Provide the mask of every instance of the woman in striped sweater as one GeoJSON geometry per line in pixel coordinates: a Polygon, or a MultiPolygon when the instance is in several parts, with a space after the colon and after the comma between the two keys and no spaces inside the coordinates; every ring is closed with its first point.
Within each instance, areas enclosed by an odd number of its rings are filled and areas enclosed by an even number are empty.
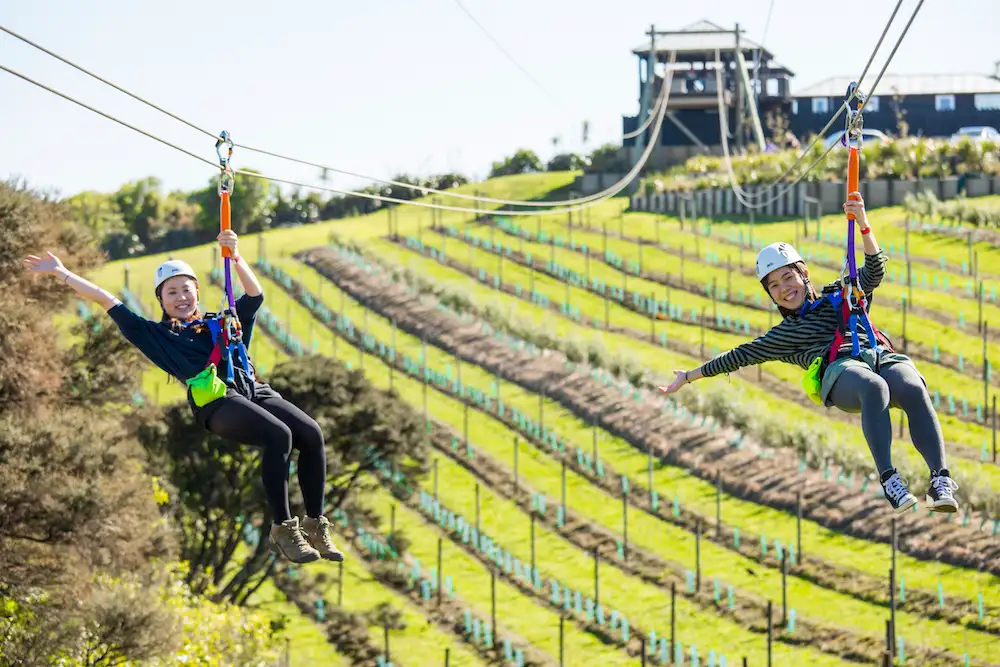
{"type": "MultiPolygon", "coordinates": [[[[784,317],[780,323],[761,336],[712,359],[694,370],[676,371],[673,383],[658,389],[667,395],[698,379],[734,372],[740,368],[778,359],[808,369],[818,362],[818,403],[850,413],[861,413],[861,425],[875,462],[886,497],[897,514],[909,509],[918,502],[893,466],[891,458],[892,430],[888,408],[901,408],[908,416],[913,444],[931,470],[926,500],[930,509],[941,512],[957,512],[958,506],[952,492],[958,488],[947,470],[942,432],[922,375],[907,356],[894,352],[888,339],[877,332],[872,343],[860,322],[855,332],[861,353],[854,357],[850,338],[837,338],[842,315],[833,302],[841,288],[839,280],[829,284],[819,296],[811,284],[809,270],[794,248],[782,242],[766,246],[757,256],[757,277],[784,317]],[[836,338],[841,342],[835,354],[830,353],[836,338]]],[[[887,259],[872,232],[860,194],[855,193],[844,205],[845,213],[854,214],[863,239],[865,261],[858,273],[859,283],[869,305],[872,293],[882,280],[887,259]]]]}

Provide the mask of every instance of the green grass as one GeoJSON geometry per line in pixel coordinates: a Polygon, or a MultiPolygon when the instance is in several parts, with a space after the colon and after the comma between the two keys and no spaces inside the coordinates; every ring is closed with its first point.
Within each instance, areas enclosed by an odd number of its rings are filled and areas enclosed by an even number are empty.
{"type": "MultiPolygon", "coordinates": [[[[970,368],[980,368],[982,364],[981,339],[955,332],[954,328],[909,316],[908,336],[931,347],[937,342],[942,352],[965,353],[970,368]],[[973,350],[979,350],[977,360],[973,350]]],[[[921,362],[921,369],[930,385],[943,394],[969,398],[973,406],[983,400],[982,381],[933,363],[921,362]]],[[[630,289],[646,295],[655,294],[658,300],[666,297],[666,288],[653,282],[631,276],[625,279],[620,272],[602,263],[590,260],[590,275],[609,284],[630,289]]],[[[567,248],[556,248],[547,244],[524,242],[524,251],[546,261],[550,259],[582,275],[586,275],[587,262],[584,256],[567,248]]],[[[759,329],[766,329],[780,321],[774,314],[746,307],[720,303],[717,310],[721,314],[728,314],[759,329]]],[[[726,288],[726,271],[701,264],[696,261],[685,261],[685,279],[710,287],[714,277],[722,290],[726,288]]],[[[660,250],[646,248],[642,254],[647,266],[654,265],[656,270],[671,273],[679,272],[680,259],[660,250]]],[[[689,312],[692,307],[713,313],[712,299],[673,289],[671,293],[671,302],[689,312]]],[[[901,311],[886,309],[879,312],[878,325],[898,339],[902,324],[901,311]]],[[[494,273],[499,259],[494,253],[475,249],[474,265],[494,273]]],[[[733,290],[744,289],[746,294],[753,294],[761,288],[753,278],[733,275],[733,290]]],[[[734,346],[748,337],[712,333],[712,343],[734,346]]],[[[648,332],[648,319],[632,313],[632,328],[648,332]]],[[[686,342],[695,342],[700,334],[695,327],[686,327],[686,342]]],[[[520,242],[497,231],[498,236],[510,247],[520,249],[520,242]]],[[[471,234],[482,241],[491,238],[488,231],[476,228],[471,234]]],[[[466,261],[467,251],[454,250],[450,256],[466,261]]],[[[442,247],[443,237],[435,234],[429,237],[438,248],[442,247]]],[[[583,289],[573,288],[570,295],[575,304],[583,289]]],[[[989,350],[995,349],[994,359],[1000,358],[1000,345],[989,343],[989,350]]],[[[584,241],[600,249],[600,238],[588,238],[584,241]]],[[[831,275],[817,281],[825,284],[836,277],[831,275]]],[[[505,260],[504,276],[506,281],[507,267],[517,266],[505,260]]],[[[626,246],[634,253],[635,245],[617,243],[626,246]]],[[[938,295],[937,300],[943,303],[949,301],[938,295]]],[[[669,331],[683,327],[668,325],[669,331]]],[[[453,244],[460,243],[455,239],[448,239],[453,244]]]]}
{"type": "MultiPolygon", "coordinates": [[[[967,399],[971,417],[976,417],[976,405],[983,401],[982,383],[964,374],[933,363],[919,362],[919,368],[932,392],[940,392],[942,402],[939,417],[946,440],[953,442],[960,434],[979,439],[969,454],[974,458],[980,454],[981,444],[992,437],[988,425],[988,403],[983,407],[984,424],[970,423],[959,418],[962,397],[967,399]],[[950,395],[956,400],[956,414],[948,414],[946,398],[950,395]]],[[[568,287],[564,282],[536,271],[535,284],[537,290],[548,295],[553,300],[568,300],[585,314],[589,323],[595,315],[602,323],[604,318],[603,298],[577,287],[568,287]]],[[[496,273],[499,257],[493,253],[470,246],[451,238],[451,257],[467,263],[471,259],[474,267],[496,273]]],[[[541,244],[525,243],[525,251],[536,257],[554,257],[555,261],[578,272],[585,272],[585,258],[571,251],[541,244]]],[[[701,331],[698,327],[681,325],[672,321],[657,325],[657,331],[667,331],[669,340],[680,340],[690,345],[700,344],[701,331]]],[[[649,331],[649,318],[621,306],[612,306],[613,323],[625,326],[642,333],[649,331]]],[[[706,345],[723,352],[746,341],[748,336],[705,330],[706,345]]],[[[719,309],[720,314],[731,313],[743,320],[744,314],[753,326],[765,327],[777,322],[762,312],[743,307],[732,307],[722,304],[719,309]]],[[[805,371],[797,366],[781,363],[765,364],[765,372],[797,387],[805,371]]],[[[692,307],[704,310],[710,316],[712,312],[711,300],[673,289],[671,299],[688,313],[692,307]]],[[[530,286],[530,269],[504,260],[504,281],[530,286]]],[[[591,261],[591,275],[622,287],[621,274],[610,267],[591,261]]],[[[659,292],[650,288],[657,284],[632,277],[627,280],[628,289],[638,289],[641,294],[655,294],[659,299],[665,295],[664,287],[659,285],[659,292]]],[[[427,241],[439,249],[447,245],[443,236],[434,235],[427,241]]],[[[479,239],[489,239],[488,235],[479,233],[479,239]]]]}
{"type": "MultiPolygon", "coordinates": [[[[417,408],[422,404],[421,391],[418,383],[411,379],[405,377],[403,373],[396,373],[395,384],[397,390],[417,408]]],[[[387,387],[389,383],[387,370],[375,356],[365,354],[365,374],[376,386],[387,387]]],[[[635,614],[652,614],[652,611],[641,612],[639,607],[644,606],[646,602],[659,596],[661,599],[658,605],[662,606],[662,597],[666,593],[651,586],[637,582],[632,582],[634,585],[644,587],[645,592],[638,599],[630,595],[631,604],[636,604],[636,607],[628,607],[635,610],[635,614]]],[[[731,637],[733,632],[738,633],[746,633],[732,624],[727,624],[732,626],[730,630],[720,635],[716,633],[708,631],[693,640],[694,644],[700,644],[703,648],[709,646],[714,636],[731,637]]],[[[403,334],[397,334],[397,352],[403,354],[419,354],[419,343],[412,339],[404,343],[403,338],[409,338],[403,334]]],[[[338,356],[345,361],[349,361],[357,367],[360,362],[358,351],[348,348],[346,344],[342,344],[338,349],[338,356]]],[[[470,367],[463,363],[463,381],[469,383],[476,382],[475,374],[483,374],[480,369],[470,367]],[[466,377],[467,370],[471,377],[466,377]]],[[[292,315],[293,321],[297,321],[299,317],[308,316],[305,308],[295,302],[289,309],[292,315]]],[[[445,356],[433,347],[428,347],[428,356],[433,364],[445,361],[445,356]]],[[[502,390],[505,402],[516,403],[512,393],[519,390],[512,385],[505,385],[502,390]]],[[[428,544],[426,552],[415,551],[414,553],[423,561],[428,558],[434,558],[436,553],[428,544]]],[[[568,550],[575,553],[575,549],[553,534],[553,538],[561,546],[557,553],[562,554],[568,550]]],[[[613,575],[608,575],[615,583],[611,585],[613,590],[619,590],[618,576],[627,581],[627,576],[617,572],[613,575]]],[[[828,656],[821,656],[819,661],[811,664],[840,664],[837,660],[833,660],[828,656]]],[[[741,646],[740,651],[745,646],[750,647],[756,640],[756,636],[748,633],[749,635],[741,646]]],[[[691,626],[695,628],[704,628],[709,620],[702,621],[700,616],[697,622],[692,621],[691,626]]],[[[368,317],[370,327],[378,317],[373,314],[368,317]]],[[[620,604],[616,605],[631,617],[633,612],[628,610],[620,604]]],[[[584,577],[583,571],[592,572],[592,564],[586,569],[581,569],[579,576],[584,577]]],[[[458,592],[465,597],[467,592],[464,586],[458,592]]],[[[522,550],[520,554],[523,560],[529,560],[522,550]]],[[[579,555],[581,563],[587,561],[584,556],[579,555]]],[[[684,613],[695,614],[693,606],[690,611],[684,613]]],[[[361,320],[356,320],[356,325],[361,327],[361,320]]],[[[454,574],[454,570],[448,565],[450,574],[454,574]]],[[[560,572],[558,576],[566,580],[564,574],[560,572]]],[[[562,560],[562,555],[558,557],[552,556],[556,560],[562,560]]],[[[408,531],[406,535],[412,539],[413,535],[408,531]]],[[[301,328],[302,323],[297,323],[295,328],[301,328]]],[[[399,525],[399,515],[397,511],[397,525],[399,525]]],[[[433,400],[438,401],[440,397],[435,396],[433,400]]],[[[531,642],[538,645],[533,637],[531,642]]],[[[432,390],[429,394],[429,402],[431,398],[432,390]]],[[[384,515],[388,516],[387,508],[384,515]]],[[[643,620],[643,624],[650,624],[643,620]]],[[[521,634],[524,634],[519,630],[515,630],[521,634]]],[[[721,645],[715,644],[717,646],[721,649],[721,645]]],[[[585,567],[581,564],[580,569],[585,567]]],[[[544,645],[539,647],[545,649],[544,645]]],[[[637,616],[636,620],[642,617],[637,616]]],[[[550,548],[546,546],[544,550],[550,548]]]]}
{"type": "MultiPolygon", "coordinates": [[[[864,632],[884,616],[884,609],[819,587],[792,576],[791,596],[801,602],[799,614],[823,619],[827,609],[838,608],[850,622],[845,626],[856,632],[864,632]]],[[[780,574],[712,544],[702,549],[706,577],[722,571],[728,583],[762,596],[780,597],[780,574]],[[745,574],[748,567],[756,568],[758,575],[745,574]]],[[[946,582],[948,594],[974,598],[976,593],[984,591],[988,598],[1000,591],[1000,582],[987,575],[954,576],[953,568],[936,567],[941,564],[918,561],[904,556],[898,559],[900,573],[909,587],[935,590],[938,581],[946,582]],[[953,590],[952,585],[961,583],[964,591],[953,590]]],[[[633,542],[667,559],[693,566],[693,536],[639,512],[632,512],[633,542]]],[[[838,548],[843,562],[854,562],[861,547],[870,556],[868,574],[879,577],[889,554],[886,547],[839,536],[811,524],[803,526],[806,547],[829,559],[828,546],[838,548]],[[815,547],[809,540],[815,536],[815,547]]],[[[615,532],[621,528],[620,503],[591,486],[584,478],[570,475],[571,498],[582,498],[580,507],[571,499],[571,506],[615,532]]],[[[963,628],[901,612],[898,616],[901,632],[941,647],[958,647],[966,635],[963,628]]],[[[502,459],[509,459],[515,434],[487,416],[470,411],[470,441],[502,459]]],[[[522,444],[521,471],[525,479],[554,499],[559,496],[559,472],[555,461],[538,453],[534,448],[522,444]]],[[[763,511],[779,519],[784,536],[768,530],[769,539],[780,538],[787,544],[795,535],[795,521],[785,514],[726,497],[723,510],[728,523],[734,523],[731,515],[738,511],[747,521],[736,525],[755,524],[755,530],[767,529],[756,520],[763,511]]],[[[686,504],[686,495],[674,490],[683,485],[700,496],[703,513],[712,511],[704,506],[715,501],[711,486],[668,467],[655,473],[654,484],[663,494],[677,493],[686,504]],[[661,485],[663,477],[671,480],[661,485]]],[[[462,409],[458,402],[430,389],[428,399],[431,414],[461,432],[463,422],[462,409]]],[[[630,472],[639,479],[645,472],[645,458],[620,440],[609,457],[607,444],[602,446],[602,457],[608,462],[633,468],[630,472]]],[[[538,398],[503,381],[500,390],[505,404],[535,415],[538,398]]],[[[577,420],[554,402],[546,401],[546,425],[564,434],[577,420]]],[[[422,404],[421,383],[396,372],[395,387],[402,397],[419,409],[422,404]]],[[[493,376],[463,363],[462,374],[464,383],[486,389],[493,376]]],[[[396,334],[396,353],[417,357],[421,344],[406,334],[396,334]]],[[[367,355],[366,376],[388,384],[388,372],[375,357],[367,355]]],[[[389,342],[389,325],[379,316],[370,314],[367,331],[389,342]]],[[[451,358],[431,346],[428,350],[429,363],[440,370],[451,358]]],[[[360,327],[360,307],[345,298],[349,315],[360,327]]],[[[307,287],[322,277],[306,266],[301,272],[307,287]]],[[[344,347],[341,354],[357,363],[357,352],[344,347]]],[[[325,289],[328,297],[338,292],[332,284],[325,289]]],[[[580,434],[576,442],[584,442],[590,431],[580,434]]],[[[979,632],[968,632],[970,639],[981,639],[979,632]]],[[[326,300],[331,305],[339,304],[339,297],[326,300]]],[[[586,430],[585,424],[577,423],[577,432],[586,430]]]]}
{"type": "MultiPolygon", "coordinates": [[[[426,618],[419,607],[381,583],[366,569],[360,558],[349,553],[344,561],[343,610],[363,614],[381,604],[385,604],[401,613],[405,628],[390,631],[390,656],[399,656],[400,661],[409,666],[416,666],[444,664],[443,658],[445,649],[450,648],[450,664],[459,667],[477,667],[487,664],[463,642],[450,633],[440,629],[426,618]]],[[[328,605],[335,605],[337,598],[338,565],[324,561],[307,565],[309,575],[325,574],[326,584],[313,583],[321,592],[328,605]]],[[[381,648],[383,644],[383,627],[369,623],[369,633],[375,646],[381,648]]]]}
{"type": "MultiPolygon", "coordinates": [[[[497,620],[500,627],[523,638],[540,650],[557,659],[559,654],[559,615],[549,607],[527,599],[517,588],[497,578],[496,585],[496,602],[497,620]]],[[[442,542],[442,577],[451,577],[456,592],[480,618],[489,618],[491,611],[490,575],[486,566],[445,536],[442,542]]],[[[574,623],[565,623],[564,647],[567,664],[577,664],[586,656],[592,663],[617,667],[633,667],[635,660],[613,646],[605,645],[596,637],[579,629],[574,623]]],[[[428,567],[436,567],[438,530],[425,522],[419,513],[399,503],[396,510],[397,531],[404,533],[411,543],[408,553],[428,567]]],[[[397,502],[386,490],[371,494],[368,505],[377,512],[384,525],[388,525],[392,505],[397,502]]]]}
{"type": "MultiPolygon", "coordinates": [[[[765,659],[766,649],[759,636],[726,619],[704,612],[679,595],[677,602],[677,638],[687,648],[694,643],[703,657],[709,649],[726,654],[732,660],[747,654],[752,664],[759,664],[765,659]]],[[[607,610],[615,609],[646,629],[658,629],[658,634],[669,629],[669,612],[663,613],[670,603],[669,592],[637,580],[612,567],[601,569],[601,602],[607,610]]],[[[593,560],[542,525],[536,525],[536,562],[544,580],[554,576],[573,589],[586,593],[593,589],[593,560]]],[[[485,530],[521,561],[530,563],[530,533],[527,518],[514,506],[481,487],[481,522],[485,530]]],[[[463,479],[458,473],[458,466],[442,460],[440,466],[449,487],[440,497],[449,508],[470,518],[475,515],[472,479],[463,479]]],[[[796,648],[776,643],[774,651],[779,664],[844,665],[842,660],[810,648],[796,648]]],[[[433,561],[436,544],[411,549],[423,560],[433,561]]],[[[543,636],[552,635],[553,624],[540,624],[543,636]]],[[[445,574],[456,571],[449,557],[444,564],[445,574]]],[[[587,654],[571,650],[568,655],[569,664],[576,664],[573,657],[587,654]]],[[[551,652],[540,637],[531,642],[551,652]]],[[[489,580],[482,565],[477,563],[483,579],[489,580]]],[[[488,585],[475,586],[485,592],[488,601],[488,585]]],[[[464,596],[469,592],[463,587],[460,592],[464,596]]],[[[380,508],[384,517],[387,508],[380,508]]]]}
{"type": "Polygon", "coordinates": [[[348,667],[353,663],[350,659],[336,652],[335,648],[327,639],[321,625],[303,615],[270,580],[266,580],[261,586],[248,600],[247,607],[267,614],[274,621],[282,619],[287,623],[281,635],[288,640],[290,667],[312,667],[316,665],[335,667],[348,667]]]}
{"type": "MultiPolygon", "coordinates": [[[[439,282],[474,297],[481,302],[506,307],[524,321],[545,321],[547,330],[566,339],[586,340],[593,339],[602,340],[609,351],[624,351],[661,377],[668,376],[674,368],[695,368],[702,361],[620,335],[594,331],[586,327],[552,315],[546,310],[510,295],[500,294],[462,273],[386,241],[378,240],[367,245],[368,251],[403,266],[408,266],[439,282]]],[[[869,451],[860,428],[852,424],[826,417],[818,409],[806,408],[777,398],[749,382],[731,378],[731,382],[739,387],[744,396],[762,404],[767,412],[786,415],[790,423],[807,423],[820,428],[854,451],[867,456],[869,451]]],[[[957,420],[944,413],[939,416],[949,446],[962,446],[978,451],[990,436],[986,428],[973,424],[955,425],[957,420]]],[[[1000,468],[964,459],[953,460],[948,466],[994,488],[1000,488],[1000,468]]],[[[802,373],[801,369],[782,363],[763,364],[765,372],[798,386],[802,373]]],[[[589,314],[598,309],[603,321],[603,299],[580,291],[572,300],[584,313],[589,314]]],[[[562,298],[566,287],[550,278],[536,275],[535,288],[542,292],[549,291],[553,300],[562,298]]],[[[894,458],[918,470],[926,466],[913,449],[906,447],[894,451],[894,458]]],[[[616,323],[626,324],[631,320],[644,321],[648,327],[648,318],[614,305],[616,323]]],[[[685,327],[674,327],[667,338],[687,340],[690,334],[685,327]]],[[[705,331],[708,346],[725,336],[736,337],[705,331]]],[[[504,281],[511,280],[506,267],[504,281]]],[[[511,265],[510,271],[525,270],[511,265]]],[[[521,284],[528,290],[528,279],[521,284]]],[[[719,344],[720,351],[728,348],[719,344]]]]}
{"type": "MultiPolygon", "coordinates": [[[[710,282],[714,276],[722,287],[727,282],[726,261],[730,261],[734,269],[753,265],[756,249],[743,249],[726,242],[731,232],[748,239],[750,226],[744,222],[722,222],[699,220],[696,225],[684,224],[676,217],[637,212],[626,214],[623,226],[617,220],[609,221],[607,246],[609,250],[634,261],[639,259],[640,253],[635,243],[613,238],[623,228],[625,235],[661,243],[675,251],[683,248],[685,252],[685,277],[693,281],[710,282]],[[720,265],[709,266],[706,259],[708,252],[719,257],[720,265]],[[711,224],[711,236],[705,236],[705,226],[711,224]]],[[[918,306],[938,311],[955,319],[963,312],[967,320],[974,318],[978,307],[976,298],[967,296],[965,291],[967,276],[917,264],[913,269],[914,277],[913,302],[918,306]],[[946,275],[952,289],[946,296],[942,291],[918,289],[923,274],[937,274],[941,286],[946,275]]],[[[794,223],[756,223],[753,228],[754,241],[766,242],[783,241],[794,243],[803,256],[807,254],[840,264],[846,251],[846,241],[843,247],[795,238],[794,223]]],[[[894,252],[887,267],[887,277],[879,288],[880,301],[898,304],[909,292],[903,283],[890,281],[892,270],[896,269],[900,282],[905,278],[906,262],[894,252]]],[[[679,273],[679,258],[646,246],[642,251],[642,258],[657,270],[679,273]]],[[[754,277],[737,272],[732,275],[732,288],[736,294],[741,287],[751,298],[762,290],[754,277]]],[[[596,232],[572,229],[572,239],[599,250],[604,248],[603,234],[599,228],[596,232]]],[[[570,240],[570,229],[561,221],[543,223],[540,230],[570,240]]],[[[846,231],[844,219],[838,215],[824,220],[824,230],[835,230],[841,237],[846,231]]],[[[822,285],[836,278],[836,273],[818,266],[813,272],[822,285]]],[[[884,236],[885,225],[873,220],[875,232],[880,244],[888,252],[892,249],[884,236]]],[[[532,231],[540,229],[535,223],[515,220],[515,224],[532,231]]],[[[862,244],[856,235],[858,261],[863,262],[862,244]]],[[[933,280],[928,277],[928,286],[933,285],[933,280]]],[[[911,248],[915,237],[911,233],[911,248]]],[[[986,280],[987,293],[991,286],[986,280]]]]}
{"type": "MultiPolygon", "coordinates": [[[[888,546],[848,537],[806,521],[802,521],[804,549],[826,558],[847,564],[875,577],[882,577],[890,554],[888,546]]],[[[1000,595],[1000,580],[988,574],[961,569],[931,561],[922,561],[900,555],[898,561],[901,574],[910,586],[935,591],[939,581],[946,582],[948,593],[972,599],[979,592],[990,591],[1000,595]]],[[[739,526],[754,526],[754,530],[789,543],[795,537],[795,518],[783,512],[725,496],[723,513],[725,522],[739,526]]],[[[708,516],[714,514],[714,486],[692,476],[681,468],[667,466],[654,471],[654,487],[679,495],[682,503],[708,516]]],[[[637,479],[645,479],[647,458],[626,441],[601,431],[601,457],[621,472],[637,479]]],[[[592,428],[552,399],[545,400],[545,423],[571,442],[589,448],[592,428]]],[[[276,265],[302,270],[293,272],[314,295],[322,291],[324,303],[335,309],[339,308],[342,291],[311,268],[285,259],[276,265]]],[[[498,384],[504,403],[537,417],[538,396],[501,379],[498,384]]],[[[469,364],[462,364],[462,383],[488,390],[495,376],[469,364]]],[[[387,343],[392,340],[392,326],[382,317],[369,311],[366,330],[387,343]]],[[[420,340],[397,330],[395,341],[398,354],[419,357],[422,348],[420,340]]],[[[452,356],[428,344],[427,363],[440,370],[455,364],[452,356]]],[[[279,298],[289,300],[294,329],[305,330],[305,319],[311,317],[307,309],[282,293],[279,298]]],[[[358,327],[363,326],[365,309],[349,297],[344,297],[345,312],[358,327]]],[[[340,358],[359,364],[359,352],[340,341],[340,358]]],[[[379,377],[384,367],[369,355],[366,367],[369,377],[379,377]]],[[[402,391],[412,380],[396,372],[397,391],[402,391]]],[[[428,402],[451,400],[429,389],[428,402]]],[[[332,352],[332,344],[324,332],[320,351],[332,352]]],[[[422,396],[407,396],[418,409],[422,407],[422,396]]],[[[470,422],[489,418],[470,412],[470,422]]],[[[268,293],[281,289],[274,284],[268,293]]]]}

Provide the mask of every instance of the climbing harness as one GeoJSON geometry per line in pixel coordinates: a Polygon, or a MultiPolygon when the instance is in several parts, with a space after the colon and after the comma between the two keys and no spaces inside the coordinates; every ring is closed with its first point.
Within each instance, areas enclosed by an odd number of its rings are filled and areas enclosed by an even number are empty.
{"type": "MultiPolygon", "coordinates": [[[[887,340],[875,327],[868,315],[869,304],[859,283],[855,252],[854,235],[855,215],[848,213],[847,255],[844,269],[841,275],[840,323],[831,352],[830,361],[835,359],[841,343],[848,337],[851,341],[853,358],[861,355],[860,344],[856,333],[859,320],[865,331],[871,348],[876,348],[880,344],[892,349],[887,340]]],[[[859,191],[859,173],[863,120],[862,111],[865,101],[864,95],[858,90],[856,82],[851,82],[847,90],[845,103],[848,107],[845,134],[841,137],[842,144],[847,146],[849,151],[847,197],[858,201],[861,195],[855,196],[859,191]],[[857,109],[851,109],[850,105],[853,98],[857,98],[857,109]]]]}
{"type": "MultiPolygon", "coordinates": [[[[227,360],[227,384],[234,381],[233,356],[235,352],[252,384],[255,379],[252,366],[249,361],[247,351],[242,339],[242,326],[237,315],[232,285],[231,264],[231,250],[223,246],[222,253],[224,260],[225,294],[223,302],[223,310],[218,319],[208,322],[216,347],[210,360],[210,364],[218,351],[220,358],[223,344],[227,360]]],[[[234,173],[230,165],[234,144],[229,133],[223,129],[215,145],[221,169],[218,192],[220,196],[220,231],[231,230],[231,207],[230,198],[235,188],[235,180],[234,173]],[[227,147],[225,153],[221,150],[223,146],[227,147]]]]}
{"type": "MultiPolygon", "coordinates": [[[[255,376],[243,340],[243,330],[236,311],[232,285],[231,254],[230,248],[222,247],[224,262],[224,296],[220,313],[207,313],[203,319],[188,323],[188,327],[204,323],[211,333],[214,346],[205,369],[196,376],[185,382],[191,387],[193,400],[200,407],[225,395],[226,385],[236,384],[233,366],[234,355],[238,358],[251,384],[251,391],[255,376]],[[227,374],[225,385],[217,377],[216,372],[222,360],[225,353],[227,374]]],[[[231,230],[231,204],[230,199],[235,187],[234,173],[230,165],[234,144],[228,132],[223,130],[215,145],[221,169],[218,191],[220,196],[220,231],[231,230]]]]}
{"type": "MultiPolygon", "coordinates": [[[[803,387],[814,402],[821,404],[820,393],[822,375],[826,368],[838,358],[842,345],[850,338],[851,344],[851,358],[861,357],[861,348],[857,333],[859,322],[864,328],[870,348],[877,350],[882,348],[890,352],[894,351],[889,339],[876,328],[868,315],[869,303],[859,281],[855,253],[854,233],[855,215],[848,213],[847,252],[838,287],[825,289],[821,297],[803,305],[799,313],[800,318],[827,300],[838,314],[838,327],[826,358],[817,357],[810,366],[803,380],[803,387]]],[[[863,119],[861,112],[865,101],[862,93],[858,91],[856,82],[852,82],[848,87],[845,104],[848,108],[845,133],[840,141],[849,149],[847,193],[848,198],[855,201],[860,199],[852,193],[859,193],[859,174],[863,119]],[[849,103],[857,98],[857,109],[851,109],[849,103]]],[[[876,354],[876,366],[879,358],[876,354]]]]}

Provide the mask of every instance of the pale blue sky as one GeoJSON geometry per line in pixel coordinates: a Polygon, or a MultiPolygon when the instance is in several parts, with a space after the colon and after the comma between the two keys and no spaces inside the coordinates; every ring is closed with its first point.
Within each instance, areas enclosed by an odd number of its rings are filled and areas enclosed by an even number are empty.
{"type": "MultiPolygon", "coordinates": [[[[213,132],[227,128],[237,141],[379,177],[402,172],[421,174],[455,170],[483,178],[491,162],[520,147],[534,148],[545,160],[553,154],[552,137],[559,136],[565,149],[581,150],[581,122],[591,121],[590,150],[603,142],[620,142],[621,115],[637,112],[637,64],[630,50],[644,41],[649,24],[672,31],[704,18],[728,28],[738,21],[752,40],[762,39],[770,0],[601,0],[464,0],[464,4],[563,106],[556,105],[486,39],[453,0],[245,2],[101,0],[8,0],[0,12],[0,23],[213,132]]],[[[0,178],[23,176],[33,185],[68,195],[86,189],[113,190],[128,180],[155,174],[170,188],[200,188],[214,173],[211,168],[0,71],[0,178]]],[[[831,75],[858,75],[896,2],[892,0],[776,0],[766,44],[796,74],[793,91],[831,75]]],[[[889,70],[897,73],[992,72],[1000,51],[994,32],[1000,23],[999,0],[927,0],[889,70]]],[[[0,32],[0,62],[214,160],[212,141],[0,32]]],[[[237,151],[233,163],[287,178],[318,180],[316,171],[237,151]]],[[[875,65],[881,65],[917,1],[906,0],[875,65]]],[[[337,187],[355,187],[360,181],[338,176],[331,182],[337,187]]]]}

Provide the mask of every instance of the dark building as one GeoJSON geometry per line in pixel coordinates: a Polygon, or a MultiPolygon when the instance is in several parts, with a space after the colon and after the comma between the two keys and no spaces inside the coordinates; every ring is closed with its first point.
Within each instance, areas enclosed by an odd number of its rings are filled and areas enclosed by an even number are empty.
{"type": "MultiPolygon", "coordinates": [[[[623,135],[629,135],[642,125],[660,94],[668,67],[674,71],[665,117],[657,143],[649,157],[649,166],[654,169],[677,163],[696,154],[722,154],[719,112],[719,100],[716,82],[716,53],[721,63],[722,104],[725,109],[730,150],[739,152],[748,141],[763,143],[761,135],[767,136],[766,116],[778,109],[787,116],[793,105],[790,82],[793,72],[774,61],[772,54],[759,44],[746,38],[737,26],[729,30],[708,21],[702,21],[678,31],[655,31],[655,42],[638,47],[632,52],[638,57],[640,114],[623,118],[623,135]],[[652,92],[646,92],[650,54],[655,54],[652,92]],[[752,90],[759,112],[755,120],[747,90],[752,90]],[[670,52],[676,52],[676,63],[669,65],[670,52]]],[[[622,139],[628,160],[634,161],[648,144],[652,131],[652,126],[640,136],[622,139]]]]}
{"type": "MultiPolygon", "coordinates": [[[[864,127],[883,131],[888,134],[899,134],[898,117],[907,122],[910,135],[933,137],[946,137],[967,126],[988,126],[1000,129],[1000,78],[981,74],[894,75],[886,73],[864,111],[864,127]]],[[[843,102],[847,88],[852,79],[845,77],[832,77],[796,92],[789,119],[791,130],[802,138],[822,129],[843,102]]],[[[866,92],[864,82],[861,91],[866,92]]],[[[842,129],[839,123],[835,129],[842,129]]]]}
{"type": "MultiPolygon", "coordinates": [[[[664,122],[647,167],[656,170],[679,163],[696,154],[722,154],[716,70],[716,53],[722,63],[722,106],[726,114],[729,149],[735,154],[751,143],[764,147],[764,137],[771,138],[768,117],[783,115],[791,132],[801,140],[821,131],[843,101],[850,78],[833,77],[793,93],[791,80],[795,73],[774,61],[774,53],[744,36],[738,25],[730,30],[705,20],[676,31],[648,31],[649,41],[633,50],[638,62],[638,115],[623,117],[623,149],[626,159],[633,164],[651,140],[652,126],[636,137],[628,137],[647,120],[661,91],[668,67],[674,71],[664,122]],[[676,52],[676,61],[669,65],[670,52],[676,52]],[[649,90],[646,84],[651,75],[653,84],[649,90]]],[[[1000,128],[1000,78],[979,74],[894,75],[886,73],[865,112],[864,127],[898,135],[898,117],[906,121],[910,135],[948,137],[961,127],[979,125],[1000,128]]],[[[840,121],[829,132],[844,129],[840,121]]]]}

